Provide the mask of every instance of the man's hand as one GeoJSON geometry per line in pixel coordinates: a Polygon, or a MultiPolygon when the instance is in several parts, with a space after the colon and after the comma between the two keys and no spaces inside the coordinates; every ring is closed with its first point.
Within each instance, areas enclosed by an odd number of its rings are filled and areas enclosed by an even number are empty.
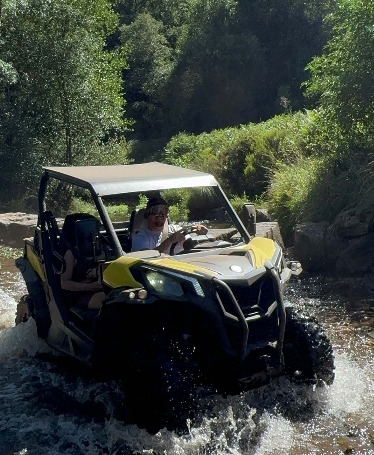
{"type": "Polygon", "coordinates": [[[194,233],[195,234],[199,235],[203,235],[207,234],[208,230],[209,229],[205,226],[201,224],[194,224],[196,225],[192,225],[186,228],[182,228],[182,231],[186,234],[194,233]]]}
{"type": "Polygon", "coordinates": [[[196,225],[196,233],[199,235],[203,235],[207,234],[208,230],[209,229],[205,226],[203,225],[198,224],[200,225],[196,225]]]}
{"type": "Polygon", "coordinates": [[[182,231],[178,231],[172,234],[169,238],[172,244],[173,243],[183,243],[185,240],[186,233],[185,232],[181,230],[182,231]]]}

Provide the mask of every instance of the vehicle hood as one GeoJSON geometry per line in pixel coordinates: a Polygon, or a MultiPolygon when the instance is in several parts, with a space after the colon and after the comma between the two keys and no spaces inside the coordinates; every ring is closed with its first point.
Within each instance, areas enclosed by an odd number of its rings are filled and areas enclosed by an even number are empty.
{"type": "Polygon", "coordinates": [[[253,238],[249,243],[244,245],[200,253],[193,253],[174,256],[162,255],[155,251],[130,254],[119,258],[111,263],[104,272],[104,282],[113,288],[127,285],[132,287],[141,286],[134,278],[132,274],[133,267],[154,267],[175,272],[197,275],[208,278],[215,277],[224,281],[239,280],[249,281],[265,273],[265,263],[270,261],[276,267],[283,253],[280,248],[273,240],[264,238],[253,238]]]}
{"type": "Polygon", "coordinates": [[[159,266],[187,272],[214,276],[220,279],[225,280],[246,278],[255,271],[264,271],[265,262],[269,261],[276,266],[282,253],[280,248],[273,240],[264,238],[254,238],[248,244],[237,247],[226,248],[220,251],[215,250],[213,254],[208,253],[202,254],[191,254],[172,257],[164,257],[153,259],[151,262],[159,266]]]}

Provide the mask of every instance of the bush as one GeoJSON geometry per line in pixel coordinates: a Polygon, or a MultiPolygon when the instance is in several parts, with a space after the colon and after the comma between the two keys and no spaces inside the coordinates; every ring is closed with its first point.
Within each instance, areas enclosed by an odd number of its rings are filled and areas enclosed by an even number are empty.
{"type": "Polygon", "coordinates": [[[303,220],[306,208],[307,199],[310,191],[316,181],[318,173],[318,160],[313,158],[306,158],[291,166],[283,163],[278,164],[278,167],[273,174],[272,182],[267,193],[269,214],[278,221],[283,237],[285,243],[292,243],[294,228],[296,224],[303,220]]]}
{"type": "Polygon", "coordinates": [[[182,133],[174,137],[167,145],[165,149],[165,160],[172,164],[208,172],[214,175],[229,197],[246,194],[253,199],[262,195],[268,186],[272,175],[270,171],[280,162],[295,163],[305,152],[304,135],[311,121],[311,116],[307,113],[286,114],[275,117],[269,121],[256,124],[241,125],[240,127],[214,131],[197,135],[182,133]]]}

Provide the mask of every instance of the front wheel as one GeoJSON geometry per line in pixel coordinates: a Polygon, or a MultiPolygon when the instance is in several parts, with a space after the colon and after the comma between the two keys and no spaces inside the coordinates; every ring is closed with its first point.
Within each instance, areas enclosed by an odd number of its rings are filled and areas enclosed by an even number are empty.
{"type": "Polygon", "coordinates": [[[155,433],[164,427],[170,430],[185,432],[187,419],[191,416],[194,401],[193,396],[194,386],[193,375],[187,364],[186,359],[178,353],[165,352],[159,356],[158,361],[139,371],[132,371],[124,381],[127,407],[130,420],[152,433],[155,433]]]}
{"type": "Polygon", "coordinates": [[[283,350],[286,373],[290,375],[301,382],[311,383],[321,385],[321,382],[331,386],[335,376],[334,371],[334,358],[332,346],[330,341],[324,330],[315,317],[301,315],[292,308],[286,308],[286,325],[283,350]]]}

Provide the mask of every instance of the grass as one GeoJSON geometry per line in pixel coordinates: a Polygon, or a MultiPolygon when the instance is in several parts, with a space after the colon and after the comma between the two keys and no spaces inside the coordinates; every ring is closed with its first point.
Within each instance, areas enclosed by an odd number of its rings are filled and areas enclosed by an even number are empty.
{"type": "Polygon", "coordinates": [[[0,245],[0,259],[15,259],[23,255],[23,248],[14,248],[3,245],[0,245]]]}

